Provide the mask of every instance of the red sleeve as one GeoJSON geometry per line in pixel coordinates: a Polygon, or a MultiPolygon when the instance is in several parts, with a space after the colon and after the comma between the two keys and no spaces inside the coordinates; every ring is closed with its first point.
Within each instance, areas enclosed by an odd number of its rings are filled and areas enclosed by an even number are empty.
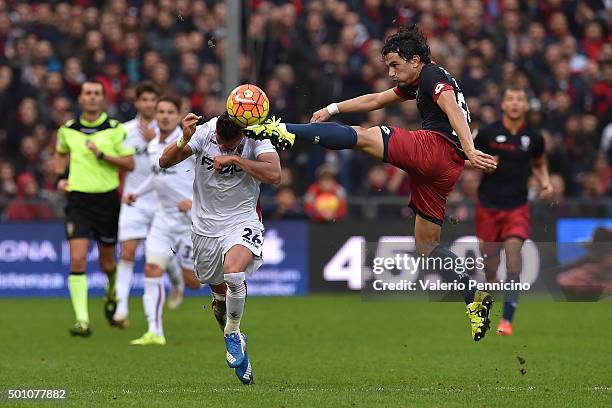
{"type": "Polygon", "coordinates": [[[398,85],[393,88],[394,93],[401,98],[407,100],[412,100],[416,98],[416,87],[404,86],[400,86],[398,85]]]}
{"type": "Polygon", "coordinates": [[[432,96],[434,101],[437,102],[437,100],[444,91],[449,90],[453,91],[453,87],[448,83],[444,82],[439,82],[434,85],[434,86],[432,90],[432,96]]]}

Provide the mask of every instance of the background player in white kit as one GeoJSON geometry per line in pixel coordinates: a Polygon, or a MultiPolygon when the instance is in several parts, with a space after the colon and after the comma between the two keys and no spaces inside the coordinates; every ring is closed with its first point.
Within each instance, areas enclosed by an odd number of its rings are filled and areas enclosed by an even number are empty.
{"type": "MultiPolygon", "coordinates": [[[[113,324],[121,328],[128,328],[128,306],[129,294],[132,284],[136,249],[141,241],[146,238],[148,232],[158,205],[156,193],[152,191],[141,196],[137,202],[130,206],[124,203],[121,207],[119,222],[118,237],[121,247],[121,256],[118,264],[116,288],[117,300],[117,307],[113,320],[113,324]]],[[[137,117],[123,124],[128,134],[124,145],[135,148],[134,159],[135,163],[134,170],[128,173],[125,180],[124,195],[128,192],[135,191],[147,178],[151,174],[152,166],[147,153],[147,147],[150,141],[156,137],[158,131],[155,119],[155,110],[157,101],[160,95],[159,89],[153,84],[149,82],[143,82],[136,87],[136,97],[135,106],[138,112],[137,117]]],[[[172,262],[169,266],[169,271],[173,277],[173,302],[168,302],[177,307],[182,298],[183,284],[176,262],[172,262]]]]}
{"type": "Polygon", "coordinates": [[[244,138],[241,132],[242,128],[235,124],[226,113],[196,128],[196,124],[200,117],[190,112],[183,120],[183,135],[177,142],[167,147],[160,159],[160,167],[169,168],[195,155],[197,163],[194,190],[194,210],[192,214],[192,237],[196,270],[201,282],[210,285],[216,305],[215,317],[222,323],[218,312],[226,298],[226,322],[224,326],[227,362],[244,384],[251,384],[253,377],[247,351],[246,336],[240,332],[240,324],[247,292],[244,273],[253,273],[262,263],[261,254],[264,230],[258,210],[258,202],[261,182],[280,184],[281,169],[279,156],[269,140],[257,141],[244,138]]]}
{"type": "Polygon", "coordinates": [[[159,135],[149,143],[147,150],[149,159],[153,165],[152,174],[134,191],[128,192],[123,201],[130,205],[153,189],[157,194],[159,205],[154,217],[146,242],[145,286],[143,298],[143,302],[149,329],[142,337],[131,342],[135,345],[166,344],[162,321],[162,314],[165,297],[165,292],[162,276],[172,259],[178,257],[186,285],[193,289],[200,288],[200,283],[195,276],[192,246],[190,239],[191,219],[190,212],[192,204],[195,158],[188,159],[172,169],[161,169],[156,165],[163,150],[169,144],[175,145],[182,132],[178,125],[180,120],[180,100],[172,97],[161,97],[156,106],[156,118],[159,129],[159,135]]]}

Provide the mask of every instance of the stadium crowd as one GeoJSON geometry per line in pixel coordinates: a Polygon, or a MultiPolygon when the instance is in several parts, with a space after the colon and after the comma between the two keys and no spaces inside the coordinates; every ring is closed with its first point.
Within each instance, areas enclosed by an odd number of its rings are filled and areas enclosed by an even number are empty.
{"type": "MultiPolygon", "coordinates": [[[[612,47],[610,26],[612,9],[609,1],[587,0],[272,0],[249,0],[243,9],[244,26],[240,67],[241,81],[259,84],[271,100],[271,113],[289,122],[307,122],[314,110],[347,98],[392,87],[380,53],[383,38],[398,25],[418,23],[429,40],[434,61],[447,69],[458,80],[470,107],[473,129],[498,119],[500,95],[506,84],[519,83],[530,89],[530,123],[543,132],[556,198],[571,197],[597,198],[611,195],[612,131],[612,47]]],[[[76,99],[81,82],[92,77],[104,84],[110,116],[125,122],[134,117],[135,85],[144,79],[154,82],[164,93],[181,95],[185,112],[192,111],[209,118],[225,110],[225,97],[221,74],[225,40],[225,7],[222,1],[162,0],[158,1],[90,0],[33,2],[0,0],[0,208],[4,220],[49,219],[61,212],[61,195],[57,193],[51,163],[58,126],[79,114],[76,99]]],[[[360,153],[327,151],[302,144],[283,154],[283,182],[279,189],[266,188],[262,191],[273,204],[268,211],[271,218],[308,217],[318,220],[341,219],[346,213],[346,196],[404,196],[410,194],[405,174],[394,168],[382,166],[360,153]]],[[[366,126],[385,124],[415,129],[421,127],[415,103],[403,103],[398,108],[375,111],[367,115],[354,114],[337,116],[344,123],[366,126]]],[[[479,174],[466,170],[449,201],[458,202],[475,198],[479,174]]]]}

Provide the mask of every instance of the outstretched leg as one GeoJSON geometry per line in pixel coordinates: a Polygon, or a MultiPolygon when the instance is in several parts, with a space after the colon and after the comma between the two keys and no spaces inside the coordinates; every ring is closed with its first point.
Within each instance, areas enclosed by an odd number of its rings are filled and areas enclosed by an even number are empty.
{"type": "Polygon", "coordinates": [[[362,151],[382,161],[385,157],[382,127],[365,128],[357,126],[349,126],[331,122],[303,124],[285,124],[277,120],[269,120],[262,124],[251,126],[242,131],[246,136],[257,140],[270,139],[273,145],[282,150],[288,148],[294,144],[295,138],[333,150],[353,149],[362,151]]]}

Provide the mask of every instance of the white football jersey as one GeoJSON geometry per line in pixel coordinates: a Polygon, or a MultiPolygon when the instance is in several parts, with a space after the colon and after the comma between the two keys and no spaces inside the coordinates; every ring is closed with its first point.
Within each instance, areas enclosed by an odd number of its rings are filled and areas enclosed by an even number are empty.
{"type": "Polygon", "coordinates": [[[181,128],[177,127],[162,143],[158,135],[148,144],[148,154],[152,167],[153,177],[152,181],[154,190],[156,191],[160,206],[166,213],[179,213],[178,203],[186,199],[192,200],[193,194],[193,186],[195,170],[195,157],[191,156],[180,163],[167,169],[162,169],[159,165],[159,160],[165,148],[172,143],[176,143],[176,140],[181,136],[182,132],[181,128]]]}
{"type": "MultiPolygon", "coordinates": [[[[152,169],[151,163],[148,156],[147,149],[149,143],[143,136],[139,126],[141,117],[137,114],[136,118],[124,123],[127,133],[127,137],[125,141],[126,147],[135,147],[134,164],[134,170],[128,173],[125,180],[124,194],[134,191],[144,182],[151,173],[152,169]]],[[[140,197],[134,205],[140,208],[154,208],[157,203],[156,193],[153,191],[140,197]]],[[[157,123],[154,121],[149,126],[158,131],[157,123]]]]}
{"type": "MultiPolygon", "coordinates": [[[[197,126],[196,131],[188,144],[196,158],[196,174],[193,187],[194,196],[192,216],[192,229],[195,234],[210,237],[218,237],[224,235],[232,228],[244,222],[260,222],[257,208],[260,192],[260,181],[233,164],[217,172],[213,167],[214,158],[229,153],[221,151],[217,144],[216,137],[216,126],[217,118],[215,117],[203,125],[197,126]]],[[[249,160],[254,160],[263,153],[276,151],[269,140],[257,141],[245,138],[233,153],[249,160]]]]}

